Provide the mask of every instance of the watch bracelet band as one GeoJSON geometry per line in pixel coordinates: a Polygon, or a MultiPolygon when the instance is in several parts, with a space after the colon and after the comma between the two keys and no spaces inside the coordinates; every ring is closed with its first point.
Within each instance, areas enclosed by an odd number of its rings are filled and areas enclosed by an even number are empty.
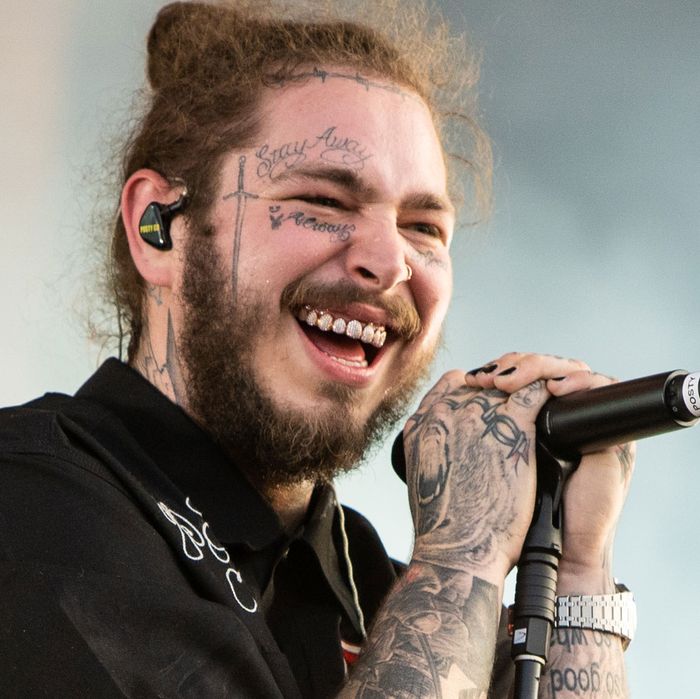
{"type": "Polygon", "coordinates": [[[555,628],[574,628],[589,629],[614,634],[620,636],[623,642],[623,649],[627,648],[634,636],[637,623],[636,605],[632,593],[622,585],[617,585],[617,594],[597,595],[581,595],[561,596],[556,598],[556,605],[555,628]]]}

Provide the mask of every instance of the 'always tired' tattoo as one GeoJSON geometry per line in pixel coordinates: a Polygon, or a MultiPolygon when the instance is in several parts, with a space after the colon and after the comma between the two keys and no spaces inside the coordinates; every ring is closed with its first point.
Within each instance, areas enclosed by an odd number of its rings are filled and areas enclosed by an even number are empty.
{"type": "Polygon", "coordinates": [[[337,241],[345,242],[356,229],[355,224],[341,223],[332,223],[318,220],[316,217],[310,216],[301,211],[297,211],[285,214],[281,210],[280,206],[269,206],[271,228],[274,230],[280,228],[285,221],[292,221],[297,226],[303,228],[330,234],[330,240],[334,242],[337,241]]]}
{"type": "Polygon", "coordinates": [[[318,154],[319,159],[328,163],[346,166],[356,170],[362,169],[365,161],[373,156],[359,141],[348,137],[337,135],[335,126],[331,126],[315,137],[286,143],[274,148],[267,144],[262,145],[255,153],[258,162],[256,172],[259,177],[268,177],[272,181],[285,172],[305,162],[311,150],[318,154]]]}

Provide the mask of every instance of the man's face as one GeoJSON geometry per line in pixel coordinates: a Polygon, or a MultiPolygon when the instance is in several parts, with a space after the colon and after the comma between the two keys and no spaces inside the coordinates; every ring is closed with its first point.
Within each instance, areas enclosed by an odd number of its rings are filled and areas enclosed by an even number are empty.
{"type": "MultiPolygon", "coordinates": [[[[180,296],[191,319],[183,341],[185,365],[196,385],[196,364],[206,362],[206,352],[235,353],[252,383],[273,408],[311,423],[326,420],[326,431],[359,430],[390,402],[403,404],[435,351],[451,291],[451,266],[448,251],[454,217],[447,195],[445,164],[429,111],[417,96],[387,83],[357,79],[350,69],[339,69],[265,92],[262,105],[263,127],[255,147],[229,155],[223,167],[220,187],[210,218],[213,238],[193,237],[183,265],[191,265],[180,296]],[[195,347],[208,331],[207,320],[192,321],[192,315],[211,315],[214,326],[236,337],[235,349],[223,340],[201,354],[195,347]],[[196,267],[206,266],[210,284],[198,285],[196,267]],[[194,254],[192,246],[213,246],[206,254],[194,254]]],[[[229,395],[228,402],[237,400],[235,387],[222,387],[229,395]]],[[[198,396],[201,410],[204,402],[225,398],[198,396]]],[[[210,379],[207,393],[216,390],[210,379]]]]}

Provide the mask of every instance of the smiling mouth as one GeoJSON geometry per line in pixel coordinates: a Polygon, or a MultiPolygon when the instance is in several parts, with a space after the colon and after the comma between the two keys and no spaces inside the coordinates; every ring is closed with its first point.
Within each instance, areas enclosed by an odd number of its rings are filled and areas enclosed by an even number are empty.
{"type": "Polygon", "coordinates": [[[326,310],[314,308],[305,304],[296,314],[302,328],[307,336],[316,347],[336,361],[346,366],[364,368],[370,366],[387,340],[387,331],[386,326],[332,314],[326,310]]]}

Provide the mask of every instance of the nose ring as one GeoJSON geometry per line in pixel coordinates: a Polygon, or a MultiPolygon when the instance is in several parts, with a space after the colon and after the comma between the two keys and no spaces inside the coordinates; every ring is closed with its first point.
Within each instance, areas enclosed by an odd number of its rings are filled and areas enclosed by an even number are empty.
{"type": "Polygon", "coordinates": [[[412,278],[413,272],[412,267],[411,269],[410,265],[406,264],[407,275],[406,280],[407,281],[408,281],[412,278]]]}

